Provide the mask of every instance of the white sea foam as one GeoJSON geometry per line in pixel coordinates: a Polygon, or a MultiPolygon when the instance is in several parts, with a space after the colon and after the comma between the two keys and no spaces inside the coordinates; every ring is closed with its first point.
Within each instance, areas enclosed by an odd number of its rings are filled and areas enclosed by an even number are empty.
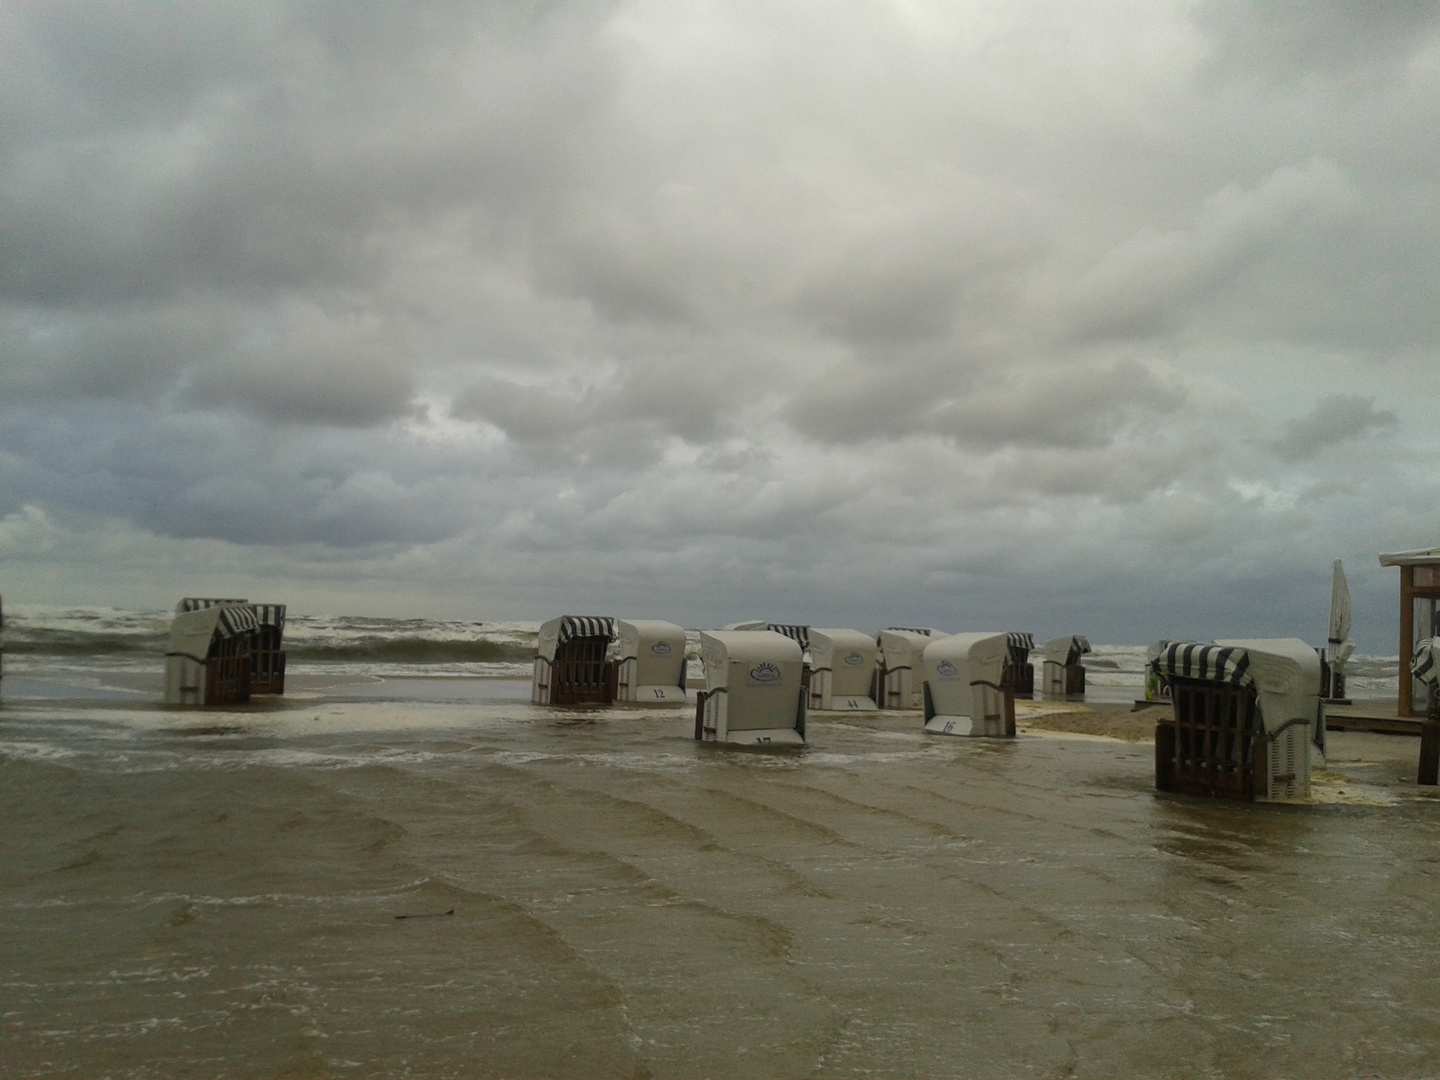
{"type": "MultiPolygon", "coordinates": [[[[299,677],[401,679],[430,678],[527,678],[540,622],[528,620],[488,622],[300,614],[291,612],[285,626],[288,673],[299,677]]],[[[17,604],[6,608],[6,671],[13,676],[54,681],[119,698],[153,695],[156,691],[124,685],[141,677],[158,679],[163,668],[171,611],[17,604]]],[[[1122,698],[1143,687],[1147,645],[1098,644],[1085,660],[1087,683],[1101,697],[1122,698]]],[[[1345,672],[1351,697],[1382,697],[1394,695],[1398,657],[1357,655],[1350,658],[1345,672]]],[[[689,675],[701,675],[698,657],[699,630],[688,630],[689,675]]],[[[58,696],[50,691],[30,693],[0,683],[6,698],[58,696]]]]}

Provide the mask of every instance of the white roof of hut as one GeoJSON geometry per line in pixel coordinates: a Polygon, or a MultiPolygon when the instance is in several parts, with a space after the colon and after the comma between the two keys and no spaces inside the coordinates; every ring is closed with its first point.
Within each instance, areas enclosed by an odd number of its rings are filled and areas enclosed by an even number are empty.
{"type": "Polygon", "coordinates": [[[1082,635],[1073,635],[1054,639],[1046,643],[1044,650],[1046,661],[1067,667],[1080,662],[1080,655],[1091,653],[1092,649],[1088,639],[1082,635]]]}
{"type": "Polygon", "coordinates": [[[1276,639],[1218,639],[1212,643],[1161,641],[1158,645],[1158,654],[1152,663],[1157,673],[1168,677],[1194,679],[1245,687],[1254,686],[1258,694],[1263,724],[1267,732],[1273,732],[1293,719],[1317,720],[1321,677],[1321,660],[1314,648],[1298,638],[1276,639]]]}
{"type": "Polygon", "coordinates": [[[1440,547],[1434,548],[1378,555],[1381,567],[1413,565],[1424,565],[1440,563],[1440,547]]]}
{"type": "Polygon", "coordinates": [[[176,614],[170,626],[170,653],[184,655],[203,663],[215,638],[226,639],[253,631],[259,626],[253,607],[242,602],[216,605],[176,614]]]}

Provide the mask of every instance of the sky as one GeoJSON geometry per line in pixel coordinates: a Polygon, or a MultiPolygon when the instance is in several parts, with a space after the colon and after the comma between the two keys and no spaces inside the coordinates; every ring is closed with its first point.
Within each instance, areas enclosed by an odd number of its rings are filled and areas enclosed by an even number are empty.
{"type": "Polygon", "coordinates": [[[1345,560],[1361,652],[1396,652],[1398,577],[1376,554],[1440,545],[1440,4],[1338,0],[613,0],[466,2],[0,0],[0,594],[10,603],[167,608],[181,595],[246,595],[300,612],[507,620],[589,612],[711,626],[749,618],[871,629],[893,623],[1143,643],[1160,637],[1297,636],[1324,643],[1333,558],[1345,560]]]}

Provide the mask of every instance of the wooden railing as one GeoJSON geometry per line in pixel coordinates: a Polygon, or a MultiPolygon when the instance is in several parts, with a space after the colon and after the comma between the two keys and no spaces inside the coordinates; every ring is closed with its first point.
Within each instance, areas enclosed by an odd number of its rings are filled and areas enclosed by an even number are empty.
{"type": "Polygon", "coordinates": [[[1255,755],[1257,708],[1255,690],[1207,682],[1171,678],[1173,718],[1156,726],[1156,786],[1158,790],[1248,800],[1255,798],[1255,755]]]}
{"type": "Polygon", "coordinates": [[[217,641],[205,663],[205,705],[241,704],[249,701],[251,694],[251,656],[249,635],[241,634],[234,637],[217,641]]]}

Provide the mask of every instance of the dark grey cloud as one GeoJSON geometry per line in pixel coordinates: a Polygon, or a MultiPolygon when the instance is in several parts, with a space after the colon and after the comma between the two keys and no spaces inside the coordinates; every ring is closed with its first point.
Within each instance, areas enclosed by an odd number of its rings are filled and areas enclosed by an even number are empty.
{"type": "Polygon", "coordinates": [[[249,337],[193,366],[187,377],[184,399],[198,407],[230,406],[266,422],[372,426],[410,414],[416,386],[413,373],[404,365],[404,343],[374,317],[342,312],[337,315],[314,310],[292,311],[281,326],[254,330],[249,337]]]}
{"type": "Polygon", "coordinates": [[[947,365],[938,362],[918,370],[909,365],[848,365],[827,373],[797,396],[788,413],[800,432],[827,442],[850,442],[859,437],[865,438],[936,434],[974,451],[1002,447],[1054,447],[1070,449],[1105,447],[1136,424],[1177,411],[1186,401],[1184,387],[1178,380],[1161,377],[1135,360],[1038,364],[972,362],[947,365]]]}
{"type": "Polygon", "coordinates": [[[168,297],[206,287],[272,295],[311,284],[374,285],[383,265],[375,234],[463,206],[504,219],[515,200],[535,201],[575,168],[576,140],[610,90],[606,54],[587,42],[593,19],[583,5],[538,18],[507,18],[503,7],[419,3],[401,16],[381,8],[280,3],[183,7],[160,17],[148,4],[54,4],[11,9],[12,55],[39,54],[23,63],[33,82],[16,91],[29,121],[0,164],[0,294],[34,304],[168,297]]]}
{"type": "Polygon", "coordinates": [[[1330,74],[1371,73],[1367,69],[1396,67],[1440,35],[1440,12],[1426,0],[1391,0],[1383,4],[1357,4],[1341,0],[1208,0],[1197,7],[1196,20],[1214,36],[1216,64],[1222,69],[1237,70],[1273,79],[1330,74]]]}
{"type": "Polygon", "coordinates": [[[80,580],[86,544],[108,552],[115,578],[164,580],[146,545],[187,566],[208,551],[345,596],[349,580],[373,582],[389,604],[413,590],[451,604],[456,580],[525,616],[553,598],[628,593],[744,614],[767,597],[847,623],[846,606],[898,618],[947,594],[1039,612],[1053,595],[1082,595],[1120,620],[1171,588],[1199,605],[1217,579],[1269,598],[1307,561],[1435,542],[1434,366],[1440,339],[1440,144],[1419,135],[1440,127],[1440,37],[1433,6],[1212,2],[1190,7],[1088,0],[1061,6],[838,2],[823,17],[789,1],[705,7],[640,2],[364,5],[298,0],[187,5],[0,3],[0,550],[54,563],[44,581],[80,580]]]}
{"type": "Polygon", "coordinates": [[[228,334],[234,332],[233,314],[201,305],[176,304],[154,309],[122,307],[87,307],[62,313],[48,308],[24,307],[0,308],[0,396],[11,403],[81,399],[152,400],[164,394],[188,365],[225,347],[228,334]]]}
{"type": "Polygon", "coordinates": [[[1159,232],[1147,227],[1112,249],[1077,282],[1070,304],[1071,316],[1079,339],[1147,337],[1177,331],[1195,318],[1197,309],[1211,303],[1228,288],[1241,282],[1314,227],[1315,219],[1339,212],[1350,198],[1350,182],[1333,163],[1319,160],[1280,168],[1251,189],[1232,183],[1208,197],[1199,212],[1185,227],[1159,232]]]}
{"type": "Polygon", "coordinates": [[[1274,442],[1276,453],[1287,461],[1302,461],[1314,458],[1329,448],[1353,441],[1373,432],[1393,429],[1398,424],[1395,412],[1376,408],[1374,399],[1355,395],[1337,394],[1323,397],[1306,416],[1285,422],[1283,435],[1274,442]]]}
{"type": "Polygon", "coordinates": [[[49,412],[11,411],[0,438],[7,509],[33,502],[66,511],[126,518],[162,536],[226,540],[241,544],[266,545],[311,542],[345,549],[377,544],[431,543],[455,535],[473,521],[481,501],[508,501],[504,490],[526,491],[522,479],[498,488],[483,464],[448,451],[430,453],[390,437],[338,429],[315,432],[259,428],[236,413],[194,412],[176,416],[138,406],[122,408],[98,403],[49,412]]]}

